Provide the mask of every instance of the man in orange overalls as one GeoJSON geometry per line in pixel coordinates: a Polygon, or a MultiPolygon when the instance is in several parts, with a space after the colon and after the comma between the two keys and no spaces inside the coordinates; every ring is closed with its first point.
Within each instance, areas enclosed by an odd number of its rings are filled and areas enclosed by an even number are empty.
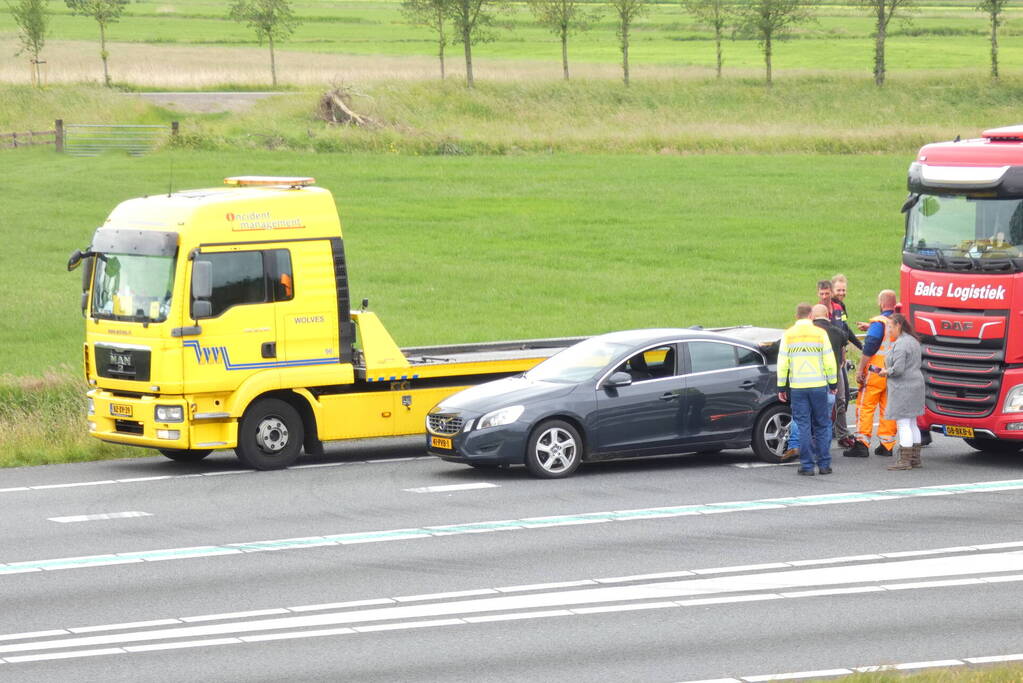
{"type": "Polygon", "coordinates": [[[887,336],[885,322],[895,309],[897,297],[893,290],[882,290],[878,296],[879,315],[872,318],[869,323],[859,323],[860,329],[865,329],[867,333],[863,342],[863,352],[857,371],[859,390],[857,401],[857,429],[853,446],[843,451],[845,457],[868,457],[875,411],[879,411],[878,435],[880,442],[874,451],[875,455],[891,456],[895,444],[897,428],[895,421],[883,419],[886,406],[886,379],[879,374],[879,370],[885,367],[885,358],[892,342],[887,336]]]}

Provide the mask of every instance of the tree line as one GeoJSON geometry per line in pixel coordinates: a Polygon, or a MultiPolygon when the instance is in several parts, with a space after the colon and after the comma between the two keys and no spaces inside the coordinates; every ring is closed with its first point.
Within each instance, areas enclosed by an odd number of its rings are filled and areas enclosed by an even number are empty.
{"type": "MultiPolygon", "coordinates": [[[[788,37],[794,27],[814,21],[820,0],[679,0],[683,9],[714,34],[717,78],[722,78],[724,39],[740,37],[756,39],[763,55],[766,85],[772,85],[772,60],[777,42],[788,37]]],[[[401,0],[401,11],[409,23],[430,29],[435,38],[442,80],[446,75],[446,49],[449,44],[462,44],[467,88],[474,88],[472,46],[494,40],[497,21],[509,8],[505,0],[401,0]]],[[[564,78],[569,81],[569,36],[588,30],[608,12],[614,20],[620,52],[624,85],[630,85],[629,54],[631,31],[635,22],[647,12],[653,0],[524,0],[536,22],[559,37],[564,78]]],[[[291,0],[233,0],[226,16],[253,29],[260,43],[268,43],[272,84],[277,85],[275,44],[288,39],[300,23],[292,9],[291,0]]],[[[46,0],[6,0],[19,31],[20,48],[17,54],[30,53],[35,82],[39,82],[39,58],[49,30],[46,0]]],[[[891,19],[911,13],[914,0],[852,0],[863,7],[874,20],[873,78],[877,86],[884,85],[886,74],[885,46],[891,19]]],[[[129,0],[64,0],[73,14],[95,19],[100,33],[100,51],[105,86],[111,86],[106,45],[106,28],[120,19],[129,0]]],[[[998,34],[1009,0],[979,0],[974,9],[985,14],[990,25],[990,72],[993,79],[999,79],[998,34]]]]}

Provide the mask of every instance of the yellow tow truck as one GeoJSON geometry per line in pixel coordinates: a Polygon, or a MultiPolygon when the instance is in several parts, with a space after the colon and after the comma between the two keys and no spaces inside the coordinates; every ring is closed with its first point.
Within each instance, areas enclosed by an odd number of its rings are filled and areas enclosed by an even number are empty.
{"type": "Polygon", "coordinates": [[[301,453],[321,454],[323,441],[424,433],[427,411],[447,396],[466,387],[524,371],[578,339],[545,339],[400,349],[364,299],[360,310],[352,310],[341,227],[333,197],[310,178],[243,176],[225,179],[225,186],[135,198],[121,203],[95,232],[90,247],[72,253],[67,269],[83,265],[81,306],[85,321],[84,366],[88,385],[88,430],[100,440],[157,449],[173,461],[198,461],[217,449],[233,449],[244,463],[256,469],[279,469],[291,465],[301,453]]]}

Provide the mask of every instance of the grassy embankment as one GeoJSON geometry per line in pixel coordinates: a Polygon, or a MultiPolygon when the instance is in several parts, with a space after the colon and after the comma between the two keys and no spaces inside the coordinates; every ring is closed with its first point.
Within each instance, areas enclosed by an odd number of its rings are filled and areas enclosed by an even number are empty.
{"type": "Polygon", "coordinates": [[[3,153],[0,186],[14,189],[0,206],[7,242],[0,258],[0,316],[13,323],[0,329],[3,395],[13,396],[0,416],[0,465],[135,453],[93,443],[84,436],[78,368],[83,327],[77,307],[77,276],[63,272],[67,252],[83,245],[117,201],[166,189],[173,170],[175,188],[216,184],[225,174],[312,174],[335,193],[344,218],[355,297],[367,296],[402,345],[585,333],[637,326],[735,323],[784,324],[795,301],[812,297],[812,281],[842,269],[851,277],[853,315],[867,316],[877,287],[896,285],[904,168],[919,143],[1010,122],[1019,82],[955,84],[918,78],[910,94],[894,86],[881,92],[851,79],[829,78],[782,83],[770,93],[754,83],[670,80],[623,90],[613,82],[487,84],[472,94],[452,85],[389,82],[372,86],[369,113],[385,124],[374,132],[331,128],[312,117],[313,96],[294,95],[266,102],[246,115],[184,117],[146,108],[129,97],[92,88],[4,88],[0,128],[44,125],[53,119],[133,122],[183,118],[183,148],[143,158],[59,158],[44,149],[3,153]],[[312,154],[333,149],[354,154],[312,154]]]}

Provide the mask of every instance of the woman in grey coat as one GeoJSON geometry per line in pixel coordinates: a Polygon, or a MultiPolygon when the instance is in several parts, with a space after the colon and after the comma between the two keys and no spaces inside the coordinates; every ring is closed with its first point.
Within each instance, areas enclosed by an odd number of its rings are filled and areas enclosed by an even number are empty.
{"type": "Polygon", "coordinates": [[[917,335],[906,318],[898,313],[893,313],[886,322],[888,339],[894,339],[885,359],[885,367],[879,373],[886,378],[887,400],[884,418],[896,421],[900,452],[899,460],[888,470],[906,470],[920,466],[921,434],[915,419],[924,413],[925,389],[924,379],[921,370],[921,348],[917,335]]]}

